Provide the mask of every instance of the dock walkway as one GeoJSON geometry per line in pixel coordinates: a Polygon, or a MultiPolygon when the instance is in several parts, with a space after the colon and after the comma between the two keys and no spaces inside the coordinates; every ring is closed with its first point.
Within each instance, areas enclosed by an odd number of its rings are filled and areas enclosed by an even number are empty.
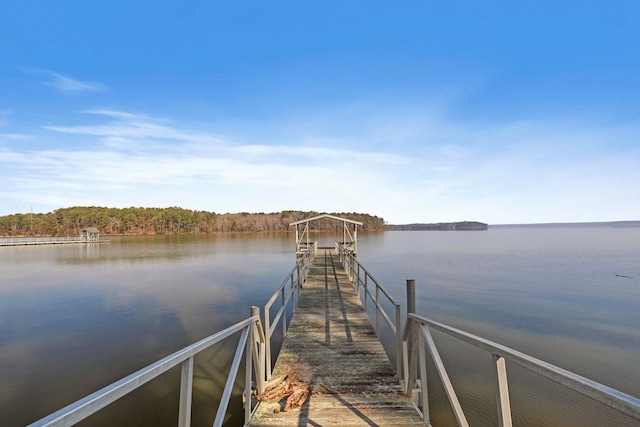
{"type": "Polygon", "coordinates": [[[249,426],[294,425],[298,426],[359,425],[382,426],[421,426],[425,425],[407,397],[355,291],[335,252],[331,250],[319,250],[314,260],[300,296],[300,299],[274,369],[273,379],[283,375],[296,375],[297,380],[308,384],[310,394],[302,407],[284,412],[280,403],[261,402],[249,426]]]}
{"type": "Polygon", "coordinates": [[[72,236],[74,237],[24,237],[4,238],[0,238],[0,246],[22,246],[45,245],[76,244],[99,243],[108,243],[108,240],[88,240],[84,237],[72,236]]]}

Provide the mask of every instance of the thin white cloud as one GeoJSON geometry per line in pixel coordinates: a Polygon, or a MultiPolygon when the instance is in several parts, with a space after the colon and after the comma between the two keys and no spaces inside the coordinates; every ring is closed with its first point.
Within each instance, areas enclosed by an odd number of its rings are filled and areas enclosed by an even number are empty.
{"type": "Polygon", "coordinates": [[[92,110],[86,110],[85,113],[90,114],[100,115],[110,117],[116,119],[130,121],[161,121],[166,122],[166,120],[160,120],[146,115],[114,110],[104,109],[94,109],[92,110]]]}
{"type": "Polygon", "coordinates": [[[116,141],[120,143],[134,139],[144,139],[160,141],[165,140],[174,140],[184,143],[195,143],[221,145],[225,143],[222,137],[215,135],[182,130],[169,126],[166,120],[161,120],[142,115],[111,110],[88,110],[83,113],[87,114],[107,117],[113,119],[105,124],[91,125],[59,126],[53,125],[45,126],[45,128],[57,132],[80,135],[98,136],[112,142],[116,141]]]}
{"type": "Polygon", "coordinates": [[[94,110],[87,112],[99,119],[98,123],[48,126],[51,138],[73,138],[61,148],[44,150],[0,149],[0,179],[4,184],[0,196],[7,202],[0,209],[13,213],[14,206],[48,203],[46,210],[64,206],[90,204],[112,206],[171,206],[227,212],[297,209],[327,211],[361,211],[379,215],[394,223],[478,220],[492,223],[630,219],[640,210],[640,191],[631,184],[640,181],[640,150],[635,148],[640,132],[636,124],[608,126],[562,125],[551,122],[530,122],[472,125],[420,117],[414,129],[428,124],[427,132],[401,135],[403,150],[398,150],[392,138],[371,148],[365,144],[369,135],[379,134],[376,127],[392,128],[376,117],[365,134],[341,138],[323,136],[319,131],[307,138],[277,138],[265,132],[242,133],[241,140],[185,127],[149,116],[110,110],[94,110]]]}
{"type": "Polygon", "coordinates": [[[65,94],[75,94],[85,92],[103,92],[107,90],[106,86],[102,84],[94,82],[77,80],[54,72],[48,72],[52,79],[44,83],[44,84],[53,88],[65,94]]]}
{"type": "Polygon", "coordinates": [[[41,81],[41,84],[52,88],[61,93],[68,95],[74,95],[89,92],[104,92],[108,90],[107,86],[101,83],[77,79],[55,72],[49,70],[29,68],[24,69],[27,73],[45,76],[47,80],[41,81]]]}
{"type": "Polygon", "coordinates": [[[12,188],[13,198],[32,198],[39,190],[46,194],[38,200],[69,200],[64,206],[84,203],[97,197],[102,199],[101,205],[109,204],[119,206],[142,205],[174,205],[219,211],[271,211],[292,208],[308,209],[310,201],[306,195],[314,191],[326,206],[315,208],[323,210],[352,210],[350,200],[365,188],[372,186],[383,193],[388,179],[384,171],[407,164],[408,160],[396,154],[365,150],[259,143],[237,144],[208,133],[182,129],[148,116],[108,110],[92,110],[91,114],[107,117],[108,121],[92,125],[50,126],[45,128],[61,135],[73,135],[84,142],[63,149],[26,152],[7,152],[8,156],[2,156],[18,175],[8,174],[4,177],[12,188]],[[325,188],[330,201],[318,192],[325,188]],[[132,142],[137,148],[131,151],[132,142]]]}
{"type": "Polygon", "coordinates": [[[2,139],[11,140],[22,140],[30,138],[26,135],[22,134],[10,134],[2,133],[4,134],[0,134],[0,141],[4,140],[2,139]]]}

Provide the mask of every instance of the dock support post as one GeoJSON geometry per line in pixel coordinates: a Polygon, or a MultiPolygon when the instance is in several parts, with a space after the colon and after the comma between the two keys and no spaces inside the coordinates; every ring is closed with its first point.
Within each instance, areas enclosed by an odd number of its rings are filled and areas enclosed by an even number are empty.
{"type": "Polygon", "coordinates": [[[415,279],[406,279],[407,293],[407,314],[411,313],[415,313],[416,308],[415,293],[415,279]]]}
{"type": "Polygon", "coordinates": [[[411,313],[415,314],[416,307],[415,300],[415,279],[406,279],[407,311],[407,320],[406,324],[409,329],[408,334],[409,339],[407,348],[408,356],[406,371],[407,374],[405,380],[407,393],[410,398],[414,399],[414,388],[417,384],[417,360],[418,338],[418,333],[417,329],[413,323],[408,321],[408,315],[411,313]]]}

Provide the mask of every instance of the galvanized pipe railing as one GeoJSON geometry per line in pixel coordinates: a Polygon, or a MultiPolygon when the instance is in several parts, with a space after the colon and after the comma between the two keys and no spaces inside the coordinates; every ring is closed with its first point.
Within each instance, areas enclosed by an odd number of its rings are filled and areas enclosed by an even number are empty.
{"type": "Polygon", "coordinates": [[[191,409],[194,357],[199,353],[235,334],[240,333],[240,338],[213,425],[221,426],[231,396],[231,392],[237,376],[243,355],[246,361],[246,374],[244,395],[245,401],[245,422],[250,421],[252,410],[251,406],[252,376],[256,378],[257,393],[264,392],[264,338],[258,307],[252,307],[252,316],[221,331],[172,354],[52,414],[30,425],[29,427],[51,427],[70,426],[81,421],[176,366],[181,365],[180,401],[178,426],[189,427],[191,419],[191,409]]]}
{"type": "Polygon", "coordinates": [[[22,237],[0,238],[0,246],[34,245],[45,244],[79,243],[98,242],[97,240],[88,241],[86,238],[77,236],[70,236],[66,237],[22,237]]]}
{"type": "Polygon", "coordinates": [[[506,360],[542,376],[565,387],[595,400],[640,422],[640,399],[624,393],[518,351],[430,319],[409,312],[403,338],[404,343],[405,377],[409,379],[405,384],[405,391],[411,396],[415,386],[420,396],[418,405],[422,413],[424,421],[429,425],[429,407],[426,377],[426,349],[430,353],[459,425],[468,426],[466,418],[430,332],[430,328],[440,331],[450,336],[487,351],[492,354],[495,368],[496,385],[495,389],[499,426],[512,426],[511,413],[506,366],[506,360]],[[418,341],[412,342],[417,335],[418,341]]]}
{"type": "Polygon", "coordinates": [[[317,244],[315,241],[314,244],[309,246],[296,261],[296,265],[291,271],[266,304],[264,308],[264,329],[266,345],[265,358],[265,380],[270,380],[272,373],[272,337],[279,322],[282,322],[282,336],[285,337],[287,330],[287,307],[290,301],[292,313],[300,297],[300,291],[309,272],[311,264],[316,252],[317,244]],[[280,307],[272,321],[270,311],[272,307],[279,299],[280,307]],[[295,292],[297,292],[297,298],[295,298],[295,292]]]}
{"type": "Polygon", "coordinates": [[[375,321],[373,326],[379,339],[381,335],[381,319],[383,319],[388,326],[395,337],[396,353],[396,373],[399,379],[403,379],[402,359],[403,345],[401,327],[402,323],[401,316],[401,306],[397,301],[357,260],[354,254],[344,245],[337,242],[336,246],[340,259],[347,274],[355,287],[357,295],[363,302],[365,311],[368,312],[367,308],[369,299],[375,306],[375,321]],[[395,323],[390,317],[382,305],[386,298],[386,302],[394,307],[395,314],[395,323]],[[364,289],[364,296],[360,293],[364,289]]]}

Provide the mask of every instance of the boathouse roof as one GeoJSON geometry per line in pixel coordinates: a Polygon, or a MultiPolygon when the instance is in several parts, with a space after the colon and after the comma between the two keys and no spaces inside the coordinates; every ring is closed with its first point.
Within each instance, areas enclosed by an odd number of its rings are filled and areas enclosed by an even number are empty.
{"type": "Polygon", "coordinates": [[[323,214],[314,217],[308,218],[298,221],[290,223],[289,226],[293,226],[317,220],[324,218],[328,218],[332,219],[362,226],[364,224],[361,222],[357,221],[346,218],[336,216],[328,214],[323,214]]]}
{"type": "Polygon", "coordinates": [[[81,230],[81,232],[92,233],[99,233],[99,230],[95,227],[86,227],[81,230]]]}

